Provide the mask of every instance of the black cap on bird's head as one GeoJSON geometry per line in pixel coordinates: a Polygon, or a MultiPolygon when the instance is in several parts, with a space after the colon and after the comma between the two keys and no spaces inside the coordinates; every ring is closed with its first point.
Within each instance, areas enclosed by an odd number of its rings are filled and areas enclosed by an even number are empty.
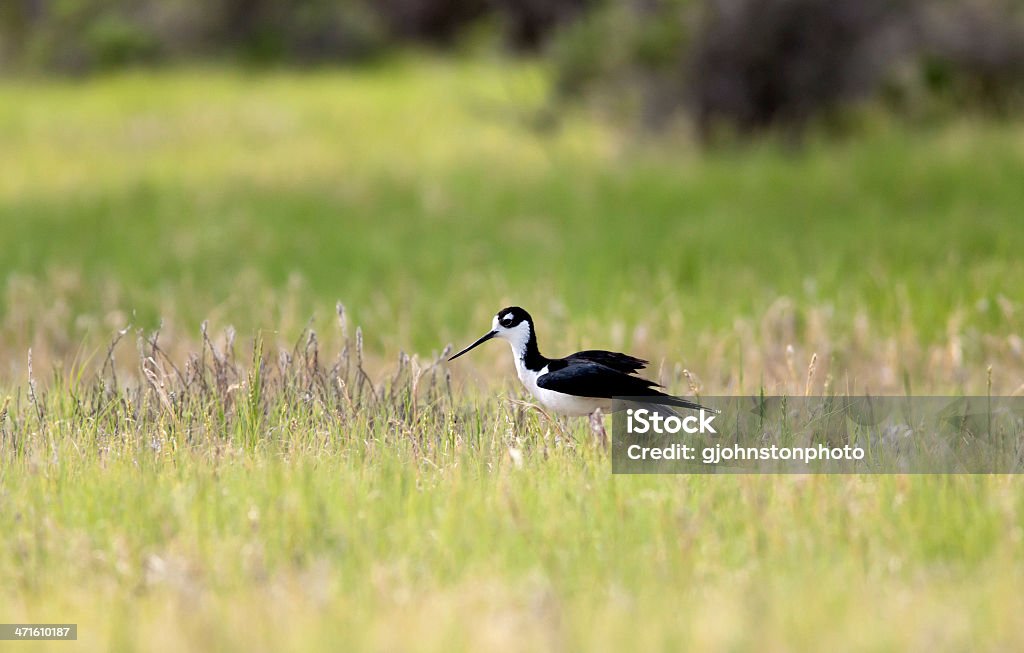
{"type": "Polygon", "coordinates": [[[511,329],[517,327],[520,323],[525,322],[529,325],[532,325],[532,319],[528,312],[522,308],[517,306],[511,306],[503,309],[496,314],[494,319],[499,326],[506,329],[511,329]]]}
{"type": "Polygon", "coordinates": [[[517,306],[511,306],[503,309],[496,314],[492,321],[492,329],[472,344],[449,358],[449,362],[459,357],[492,338],[499,337],[510,341],[513,345],[522,347],[531,339],[533,330],[531,317],[525,310],[517,306]]]}

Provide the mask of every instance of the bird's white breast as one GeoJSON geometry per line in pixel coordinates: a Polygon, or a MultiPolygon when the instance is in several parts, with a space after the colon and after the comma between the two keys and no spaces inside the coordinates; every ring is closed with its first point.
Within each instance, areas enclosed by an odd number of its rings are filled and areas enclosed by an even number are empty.
{"type": "Polygon", "coordinates": [[[610,409],[611,401],[607,399],[583,397],[571,395],[542,388],[537,385],[537,379],[548,372],[547,366],[538,371],[530,370],[519,357],[515,357],[515,362],[518,375],[521,381],[533,397],[539,401],[545,408],[556,413],[571,416],[580,416],[592,414],[597,408],[610,409]]]}

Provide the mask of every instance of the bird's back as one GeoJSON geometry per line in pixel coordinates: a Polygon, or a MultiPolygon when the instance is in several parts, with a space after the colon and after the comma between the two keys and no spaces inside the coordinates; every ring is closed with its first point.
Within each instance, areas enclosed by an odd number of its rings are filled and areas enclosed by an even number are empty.
{"type": "Polygon", "coordinates": [[[577,362],[593,362],[626,374],[632,374],[645,367],[649,362],[623,353],[600,350],[585,350],[570,355],[563,359],[570,363],[577,362]]]}

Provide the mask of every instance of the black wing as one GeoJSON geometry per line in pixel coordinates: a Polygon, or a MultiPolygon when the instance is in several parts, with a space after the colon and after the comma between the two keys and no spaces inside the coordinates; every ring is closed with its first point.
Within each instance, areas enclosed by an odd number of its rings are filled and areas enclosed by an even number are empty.
{"type": "Polygon", "coordinates": [[[567,356],[563,360],[570,363],[579,362],[593,362],[623,373],[631,374],[645,367],[648,361],[622,353],[600,350],[586,350],[567,356]]]}
{"type": "Polygon", "coordinates": [[[654,388],[661,387],[652,381],[624,373],[605,365],[588,361],[572,361],[570,356],[566,358],[551,361],[548,366],[548,372],[538,377],[537,385],[542,388],[571,395],[598,398],[627,397],[644,397],[651,398],[652,402],[698,410],[704,407],[699,404],[667,395],[654,388]]]}
{"type": "Polygon", "coordinates": [[[541,388],[572,395],[599,398],[610,398],[614,396],[648,396],[657,385],[651,381],[624,373],[602,364],[588,361],[573,361],[562,359],[549,363],[547,373],[538,377],[537,384],[541,388]]]}

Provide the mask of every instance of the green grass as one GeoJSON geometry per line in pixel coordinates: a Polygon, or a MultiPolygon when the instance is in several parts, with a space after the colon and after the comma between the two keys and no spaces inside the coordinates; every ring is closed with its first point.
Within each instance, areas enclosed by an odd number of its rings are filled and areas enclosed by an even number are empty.
{"type": "Polygon", "coordinates": [[[0,613],[12,621],[78,622],[80,647],[90,650],[297,650],[346,648],[379,650],[620,650],[631,645],[662,649],[817,650],[823,646],[851,650],[1012,649],[1022,644],[1016,622],[1024,603],[1017,588],[1024,577],[1024,494],[1015,476],[610,476],[607,453],[583,424],[555,425],[538,413],[472,392],[450,394],[439,367],[407,368],[387,382],[360,388],[354,362],[343,357],[338,376],[300,356],[288,365],[219,378],[212,363],[180,385],[167,365],[153,364],[153,391],[113,393],[101,384],[54,386],[22,410],[14,407],[3,435],[0,507],[0,613]]]}
{"type": "Polygon", "coordinates": [[[731,151],[701,152],[682,137],[646,142],[579,111],[546,128],[535,117],[546,101],[545,71],[526,65],[400,62],[364,71],[245,74],[214,69],[125,74],[81,82],[6,80],[0,90],[0,268],[6,276],[0,308],[0,506],[0,621],[78,621],[80,649],[621,650],[632,646],[676,650],[1010,650],[1022,647],[1024,488],[1014,476],[611,477],[608,456],[582,422],[559,426],[506,400],[522,396],[510,383],[481,381],[513,374],[504,347],[485,347],[455,364],[450,394],[442,374],[412,391],[410,377],[448,343],[466,344],[483,332],[496,309],[516,302],[535,313],[547,353],[585,347],[624,348],[651,357],[653,374],[683,392],[686,367],[705,393],[804,391],[810,355],[819,355],[812,391],[946,392],[1011,394],[1024,383],[1024,229],[1024,128],[964,121],[928,131],[881,123],[854,140],[813,143],[798,153],[769,142],[731,151]],[[353,376],[329,403],[301,377],[274,374],[283,348],[302,362],[310,316],[326,369],[362,325],[367,372],[384,400],[361,399],[353,376]],[[224,384],[185,405],[165,394],[192,352],[205,351],[198,327],[206,319],[217,348],[236,330],[236,355],[224,384]],[[161,324],[160,353],[143,363],[136,342],[161,324]],[[109,367],[98,376],[109,343],[126,324],[135,328],[114,348],[117,391],[109,367]],[[247,371],[258,332],[266,359],[265,376],[247,371]],[[32,348],[37,404],[29,400],[27,350],[32,348]],[[335,301],[348,307],[348,340],[336,323],[335,301]]]}

